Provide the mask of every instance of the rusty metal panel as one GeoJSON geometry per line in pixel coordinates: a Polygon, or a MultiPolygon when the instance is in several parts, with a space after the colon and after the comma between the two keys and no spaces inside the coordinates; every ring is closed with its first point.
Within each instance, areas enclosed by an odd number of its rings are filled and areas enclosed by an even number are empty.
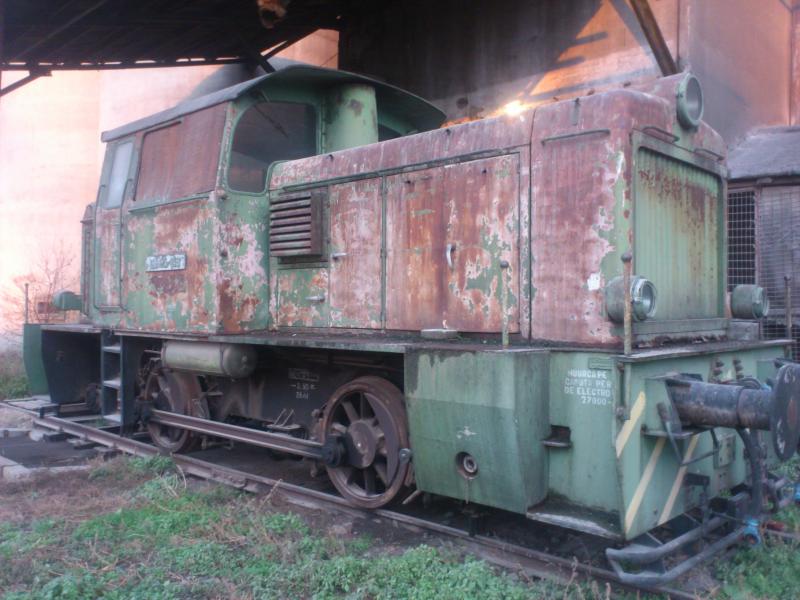
{"type": "Polygon", "coordinates": [[[148,203],[174,200],[209,191],[214,188],[217,174],[221,138],[226,115],[227,104],[221,104],[186,116],[175,122],[149,132],[144,135],[139,176],[135,197],[136,202],[148,203]]]}
{"type": "Polygon", "coordinates": [[[98,307],[120,307],[120,208],[107,209],[101,208],[97,211],[95,223],[96,249],[96,278],[95,301],[98,307]]]}
{"type": "Polygon", "coordinates": [[[722,182],[715,175],[694,166],[645,148],[640,148],[636,154],[634,212],[634,269],[637,274],[648,278],[656,284],[659,294],[658,308],[655,318],[659,320],[722,316],[720,308],[720,292],[723,275],[720,268],[722,249],[724,216],[720,213],[722,182]]]}
{"type": "MultiPolygon", "coordinates": [[[[595,134],[540,142],[534,150],[532,229],[533,290],[532,337],[541,339],[564,340],[587,343],[608,343],[614,340],[603,312],[602,288],[616,273],[621,263],[606,258],[616,251],[615,228],[623,226],[616,219],[615,209],[623,203],[625,159],[625,153],[617,149],[602,131],[595,134]]],[[[546,124],[541,133],[544,139],[552,130],[546,124]]]]}
{"type": "Polygon", "coordinates": [[[442,328],[468,332],[499,332],[502,327],[503,283],[507,286],[505,296],[510,332],[519,331],[519,163],[516,154],[446,166],[387,178],[387,328],[407,330],[442,328]],[[500,261],[506,261],[510,267],[504,279],[500,261]]]}
{"type": "Polygon", "coordinates": [[[510,333],[519,331],[519,164],[517,154],[500,157],[458,164],[445,167],[444,205],[448,212],[447,219],[446,244],[452,244],[452,268],[446,269],[446,286],[448,293],[446,320],[447,327],[467,332],[494,332],[502,330],[504,301],[510,333]],[[502,262],[509,264],[507,268],[500,267],[502,262]]]}
{"type": "Polygon", "coordinates": [[[386,325],[387,329],[408,330],[419,330],[429,328],[446,328],[445,256],[446,208],[444,204],[444,170],[440,167],[386,177],[387,224],[386,228],[387,264],[386,325]]]}
{"type": "Polygon", "coordinates": [[[382,259],[381,255],[382,217],[381,179],[376,178],[364,181],[331,186],[329,198],[330,244],[330,319],[332,327],[363,328],[380,328],[382,303],[382,259]]]}
{"type": "Polygon", "coordinates": [[[392,169],[404,168],[410,165],[424,165],[481,152],[496,152],[530,144],[533,111],[528,110],[516,115],[485,120],[386,141],[378,145],[369,145],[338,152],[276,164],[270,179],[270,190],[276,190],[284,187],[352,176],[392,169]]]}
{"type": "Polygon", "coordinates": [[[276,325],[283,327],[291,326],[314,327],[325,327],[329,325],[329,309],[328,294],[329,272],[328,268],[320,267],[316,268],[301,268],[280,270],[277,275],[277,281],[276,302],[277,306],[276,325]]]}
{"type": "Polygon", "coordinates": [[[182,331],[215,331],[217,326],[218,299],[213,272],[219,266],[214,262],[213,241],[216,228],[216,209],[205,198],[186,202],[164,205],[130,213],[127,220],[125,280],[125,293],[126,317],[128,326],[151,330],[182,331]]]}

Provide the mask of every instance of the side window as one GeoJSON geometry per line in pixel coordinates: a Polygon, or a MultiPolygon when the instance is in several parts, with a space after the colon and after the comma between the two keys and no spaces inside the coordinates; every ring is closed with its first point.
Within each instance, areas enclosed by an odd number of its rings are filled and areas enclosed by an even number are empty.
{"type": "Polygon", "coordinates": [[[267,170],[272,163],[279,160],[288,160],[306,157],[316,154],[316,113],[312,106],[303,104],[280,102],[263,102],[251,106],[238,121],[232,143],[227,178],[228,186],[233,190],[247,192],[261,192],[265,190],[267,170]]]}
{"type": "Polygon", "coordinates": [[[122,202],[127,183],[133,149],[133,143],[129,141],[117,145],[114,151],[113,158],[106,196],[103,204],[104,208],[115,208],[120,206],[122,202]]]}
{"type": "Polygon", "coordinates": [[[179,120],[149,131],[144,135],[142,146],[138,179],[134,198],[136,202],[151,203],[170,201],[206,193],[213,189],[216,183],[220,151],[227,106],[223,103],[186,115],[179,120]]]}

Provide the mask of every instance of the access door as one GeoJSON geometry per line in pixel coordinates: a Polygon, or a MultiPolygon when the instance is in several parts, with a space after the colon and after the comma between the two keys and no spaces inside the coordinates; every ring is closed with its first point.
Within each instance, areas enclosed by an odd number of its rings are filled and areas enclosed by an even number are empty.
{"type": "Polygon", "coordinates": [[[121,276],[121,209],[124,198],[131,182],[134,145],[132,139],[113,144],[108,149],[96,205],[95,224],[95,263],[94,268],[95,280],[94,299],[95,306],[101,309],[118,309],[121,304],[120,298],[121,276]]]}
{"type": "Polygon", "coordinates": [[[401,330],[448,329],[466,332],[498,332],[502,330],[505,315],[509,332],[519,332],[519,160],[517,155],[506,155],[428,169],[387,178],[387,277],[386,312],[387,328],[401,330]]]}

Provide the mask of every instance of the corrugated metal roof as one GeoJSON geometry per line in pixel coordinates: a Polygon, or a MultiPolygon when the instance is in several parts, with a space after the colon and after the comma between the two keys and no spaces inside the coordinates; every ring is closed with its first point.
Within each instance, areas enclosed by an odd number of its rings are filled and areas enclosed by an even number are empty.
{"type": "Polygon", "coordinates": [[[800,176],[800,127],[773,127],[753,131],[737,146],[730,151],[728,162],[731,180],[755,179],[766,177],[787,177],[800,176]]]}
{"type": "Polygon", "coordinates": [[[101,139],[105,142],[120,138],[138,131],[152,128],[205,108],[236,99],[253,88],[271,83],[293,83],[322,86],[345,83],[368,83],[376,88],[376,97],[379,109],[397,114],[402,110],[403,117],[409,120],[418,131],[425,131],[438,127],[445,119],[444,113],[430,103],[419,97],[394,86],[360,75],[344,71],[321,68],[283,59],[274,58],[269,61],[277,71],[198,97],[189,99],[171,108],[103,133],[101,139]]]}

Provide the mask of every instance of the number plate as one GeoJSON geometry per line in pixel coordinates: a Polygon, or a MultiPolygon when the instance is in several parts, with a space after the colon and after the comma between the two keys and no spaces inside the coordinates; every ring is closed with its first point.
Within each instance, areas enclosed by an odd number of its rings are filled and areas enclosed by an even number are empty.
{"type": "Polygon", "coordinates": [[[146,259],[146,271],[149,272],[163,271],[184,270],[186,267],[186,254],[170,254],[168,255],[158,255],[148,256],[146,259]]]}

